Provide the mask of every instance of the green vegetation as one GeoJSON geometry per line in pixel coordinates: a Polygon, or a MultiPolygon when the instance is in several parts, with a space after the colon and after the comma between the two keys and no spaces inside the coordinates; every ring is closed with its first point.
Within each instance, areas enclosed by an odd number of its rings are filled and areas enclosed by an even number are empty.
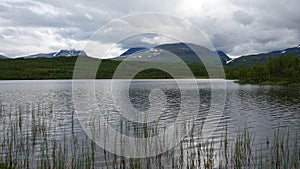
{"type": "MultiPolygon", "coordinates": [[[[297,57],[291,54],[284,54],[274,57],[270,56],[268,62],[254,64],[248,67],[237,67],[225,66],[226,78],[229,79],[237,79],[239,83],[256,84],[294,85],[300,85],[300,58],[297,57]]],[[[77,57],[58,57],[56,58],[46,58],[24,59],[21,58],[17,59],[0,59],[0,80],[20,80],[43,79],[72,79],[74,68],[77,58],[77,57]]],[[[102,60],[96,75],[96,79],[112,79],[116,69],[121,62],[120,60],[102,60]]],[[[157,69],[147,69],[140,72],[134,77],[140,79],[164,79],[173,78],[167,73],[157,69]]],[[[203,65],[187,64],[196,78],[208,78],[207,71],[203,65]]],[[[177,74],[179,75],[182,71],[178,69],[178,63],[154,63],[157,64],[161,64],[161,67],[167,67],[177,74]]],[[[145,62],[139,61],[130,61],[130,66],[125,68],[130,71],[131,67],[145,65],[145,62]]],[[[95,63],[99,63],[100,60],[85,57],[87,62],[95,63]]],[[[184,76],[182,78],[193,78],[184,76]]],[[[93,77],[85,77],[88,78],[95,78],[93,77]]],[[[83,57],[85,56],[78,56],[83,57]]]]}
{"type": "Polygon", "coordinates": [[[288,54],[283,54],[277,57],[269,56],[269,59],[267,63],[258,63],[254,64],[249,67],[238,67],[240,68],[232,67],[226,67],[226,74],[227,78],[232,79],[239,79],[238,83],[259,84],[263,84],[286,85],[300,85],[300,59],[294,55],[288,54]]]}
{"type": "Polygon", "coordinates": [[[76,61],[76,58],[70,57],[69,58],[65,57],[59,57],[51,59],[46,58],[26,59],[18,58],[20,59],[1,59],[0,62],[0,79],[3,80],[19,80],[42,79],[69,79],[72,77],[74,65],[76,61]]]}
{"type": "Polygon", "coordinates": [[[10,167],[9,167],[6,165],[2,163],[0,163],[0,169],[14,169],[10,167]]]}
{"type": "MultiPolygon", "coordinates": [[[[74,68],[77,58],[78,57],[58,57],[56,58],[43,58],[25,59],[21,58],[17,59],[0,59],[0,80],[21,80],[44,79],[73,79],[73,74],[74,68]]],[[[121,62],[117,60],[102,60],[96,75],[96,79],[111,79],[117,67],[121,62]]],[[[146,79],[156,79],[171,78],[169,75],[162,71],[155,69],[149,69],[143,71],[138,74],[135,78],[146,79]]],[[[194,65],[188,65],[191,69],[195,77],[208,77],[204,66],[194,65]]],[[[175,71],[179,71],[177,63],[161,63],[163,67],[168,67],[175,71]]],[[[92,58],[86,58],[86,62],[96,63],[100,61],[92,58]]],[[[138,65],[142,65],[146,62],[131,61],[133,62],[130,64],[138,65]]],[[[95,78],[93,77],[86,77],[89,78],[95,78]]],[[[85,56],[78,56],[83,57],[85,56]]]]}
{"type": "Polygon", "coordinates": [[[22,168],[26,169],[33,168],[47,169],[51,168],[55,169],[74,168],[91,168],[94,164],[94,158],[93,154],[95,143],[89,140],[87,136],[83,139],[78,139],[78,137],[83,137],[74,134],[74,114],[72,114],[72,130],[63,129],[63,133],[58,133],[53,123],[54,119],[49,116],[54,116],[52,105],[45,104],[20,106],[20,105],[5,107],[7,106],[1,104],[0,111],[1,130],[0,145],[0,169],[22,168]],[[62,137],[58,135],[63,134],[62,137]]]}

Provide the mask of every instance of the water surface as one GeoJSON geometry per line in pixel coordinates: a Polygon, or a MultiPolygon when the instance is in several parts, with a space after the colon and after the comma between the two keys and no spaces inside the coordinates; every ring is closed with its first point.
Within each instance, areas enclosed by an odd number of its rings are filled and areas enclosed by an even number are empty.
{"type": "MultiPolygon", "coordinates": [[[[279,127],[284,133],[288,131],[293,134],[289,135],[292,139],[297,135],[300,140],[300,88],[295,87],[277,86],[241,85],[237,84],[232,81],[226,81],[226,98],[223,113],[214,137],[219,138],[227,125],[229,135],[234,138],[239,129],[246,125],[255,135],[255,141],[254,146],[259,147],[268,138],[273,136],[273,131],[279,127]]],[[[33,107],[45,106],[52,109],[52,114],[43,117],[50,125],[49,134],[55,133],[55,137],[60,138],[66,133],[71,138],[71,133],[75,134],[80,138],[85,138],[86,136],[80,124],[74,115],[74,108],[72,94],[72,80],[30,80],[26,81],[0,81],[0,98],[3,109],[7,112],[12,112],[12,116],[16,115],[15,110],[22,107],[29,109],[33,109],[33,107]]],[[[165,103],[163,113],[152,113],[153,117],[148,117],[155,119],[152,123],[156,123],[160,128],[173,123],[180,111],[181,94],[182,90],[191,90],[189,87],[189,81],[185,82],[187,87],[181,88],[172,80],[136,80],[131,82],[129,94],[130,101],[132,106],[139,111],[145,111],[151,108],[149,96],[154,89],[164,92],[167,102],[165,103]]],[[[111,126],[118,130],[118,122],[122,116],[112,101],[108,99],[111,95],[110,80],[95,80],[95,95],[97,100],[97,104],[102,113],[106,115],[111,126]]],[[[200,125],[207,113],[211,104],[211,83],[218,83],[218,81],[202,80],[197,80],[198,87],[200,96],[199,101],[198,118],[196,118],[195,124],[200,125]]],[[[5,116],[0,116],[0,121],[4,122],[9,117],[5,116]]],[[[207,121],[215,124],[214,118],[207,121]]],[[[6,129],[5,123],[2,123],[1,128],[6,129]]],[[[159,98],[151,100],[160,102],[159,98]]],[[[102,155],[99,155],[100,160],[102,155]]]]}

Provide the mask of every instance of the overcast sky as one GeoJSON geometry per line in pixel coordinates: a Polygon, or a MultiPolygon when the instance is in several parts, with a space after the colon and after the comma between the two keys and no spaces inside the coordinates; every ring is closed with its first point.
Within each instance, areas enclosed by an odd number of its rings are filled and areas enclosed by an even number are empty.
{"type": "MultiPolygon", "coordinates": [[[[209,39],[218,50],[222,50],[231,56],[238,56],[253,53],[265,52],[280,49],[297,46],[300,42],[300,0],[169,0],[165,1],[159,0],[143,1],[135,0],[122,0],[118,1],[110,0],[78,0],[74,1],[66,0],[51,0],[47,1],[21,0],[0,0],[0,53],[9,56],[15,56],[26,55],[36,53],[44,53],[58,51],[62,49],[83,49],[85,42],[93,33],[113,19],[136,13],[145,12],[159,12],[174,15],[188,20],[199,28],[209,39]]],[[[143,40],[143,43],[153,43],[159,39],[155,36],[151,39],[143,40]]]]}

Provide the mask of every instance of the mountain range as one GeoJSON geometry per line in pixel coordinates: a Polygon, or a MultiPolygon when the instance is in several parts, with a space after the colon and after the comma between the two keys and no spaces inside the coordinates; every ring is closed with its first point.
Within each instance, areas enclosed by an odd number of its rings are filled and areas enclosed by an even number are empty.
{"type": "MultiPolygon", "coordinates": [[[[149,60],[166,61],[170,61],[170,57],[166,57],[166,55],[174,54],[179,57],[185,62],[189,64],[197,64],[202,63],[201,61],[194,51],[198,54],[207,56],[214,55],[218,55],[223,65],[232,66],[236,67],[239,66],[249,66],[255,63],[260,62],[260,63],[267,62],[270,55],[275,57],[285,53],[288,54],[293,54],[300,58],[300,44],[296,47],[289,48],[282,50],[278,50],[265,53],[246,55],[233,59],[227,56],[227,54],[222,51],[212,51],[204,47],[197,45],[189,43],[175,43],[171,44],[163,44],[152,48],[138,47],[134,47],[127,50],[119,56],[114,59],[121,60],[125,58],[132,60],[138,60],[145,61],[149,60]]],[[[40,53],[26,56],[16,57],[17,58],[23,58],[27,59],[34,58],[51,58],[65,56],[70,57],[82,55],[86,55],[85,51],[79,50],[61,50],[57,52],[47,53],[40,53]]],[[[3,55],[0,55],[0,59],[10,58],[3,55]]]]}
{"type": "Polygon", "coordinates": [[[65,56],[70,57],[81,55],[86,55],[84,51],[80,50],[61,50],[57,52],[47,53],[40,53],[26,56],[16,57],[19,58],[24,58],[28,59],[33,58],[49,58],[65,56]]]}
{"type": "Polygon", "coordinates": [[[0,55],[0,59],[9,58],[3,55],[0,55]]]}
{"type": "Polygon", "coordinates": [[[265,53],[255,54],[249,55],[245,55],[232,60],[228,63],[226,64],[229,66],[235,66],[235,67],[239,66],[243,66],[247,67],[255,63],[264,63],[268,61],[270,55],[271,56],[276,57],[280,55],[281,54],[292,54],[300,58],[300,45],[299,45],[296,47],[289,48],[282,50],[278,50],[265,53]]]}
{"type": "Polygon", "coordinates": [[[248,55],[244,55],[240,57],[232,59],[227,54],[222,51],[210,51],[209,49],[193,44],[176,43],[174,44],[165,44],[157,46],[151,49],[144,48],[140,47],[136,48],[131,48],[126,51],[120,55],[121,58],[128,57],[126,58],[148,60],[144,57],[151,57],[156,56],[155,60],[159,60],[162,57],[168,54],[163,54],[163,51],[167,51],[172,53],[178,56],[187,63],[194,64],[202,63],[201,62],[193,50],[191,50],[188,46],[192,47],[198,54],[202,55],[214,55],[217,53],[223,65],[236,67],[243,66],[247,67],[258,62],[263,63],[267,62],[270,56],[276,57],[282,54],[292,54],[300,58],[300,44],[296,47],[289,48],[282,50],[277,50],[265,53],[254,54],[248,55]]]}
{"type": "MultiPolygon", "coordinates": [[[[214,56],[219,55],[219,59],[220,58],[222,63],[225,64],[229,61],[231,60],[224,52],[220,51],[212,51],[204,47],[197,45],[189,43],[175,43],[171,44],[162,44],[150,49],[142,47],[131,48],[126,51],[117,58],[115,59],[120,60],[126,58],[130,60],[150,61],[169,62],[173,62],[179,61],[175,58],[169,56],[174,55],[175,55],[182,59],[185,62],[189,64],[200,64],[202,63],[200,59],[202,56],[214,56]],[[197,54],[201,55],[198,57],[197,54]]],[[[214,57],[209,57],[212,58],[214,57]]]]}

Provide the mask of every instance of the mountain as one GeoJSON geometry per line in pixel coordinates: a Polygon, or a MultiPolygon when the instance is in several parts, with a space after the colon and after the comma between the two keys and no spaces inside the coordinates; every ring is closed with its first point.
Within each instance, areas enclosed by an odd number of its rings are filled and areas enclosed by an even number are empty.
{"type": "Polygon", "coordinates": [[[37,53],[39,54],[35,54],[26,56],[18,57],[19,58],[52,58],[53,57],[55,53],[37,53]]]}
{"type": "Polygon", "coordinates": [[[204,47],[198,45],[192,44],[178,43],[175,43],[171,44],[162,44],[150,49],[144,48],[131,48],[129,49],[125,52],[118,58],[116,59],[122,59],[122,57],[126,56],[127,58],[131,60],[151,61],[172,62],[177,60],[172,60],[172,57],[168,57],[168,55],[172,54],[177,56],[183,60],[185,62],[189,64],[202,64],[201,60],[199,58],[195,52],[197,52],[200,56],[213,56],[217,54],[218,54],[220,58],[222,63],[225,64],[229,61],[231,60],[224,52],[220,51],[214,52],[204,47]]]}
{"type": "Polygon", "coordinates": [[[293,54],[298,57],[300,58],[300,45],[296,46],[298,47],[289,48],[282,50],[270,51],[272,52],[258,54],[248,55],[242,56],[238,58],[234,59],[229,63],[226,65],[236,67],[243,66],[247,67],[253,65],[251,64],[260,63],[264,63],[268,62],[269,56],[277,57],[281,54],[293,54]]]}
{"type": "MultiPolygon", "coordinates": [[[[121,60],[125,58],[132,60],[148,61],[171,62],[178,62],[178,59],[172,60],[172,57],[167,57],[173,54],[179,57],[185,62],[189,64],[202,64],[201,60],[198,57],[195,52],[201,55],[199,57],[208,56],[207,58],[216,58],[214,57],[209,57],[218,54],[218,55],[223,65],[236,67],[243,66],[249,66],[258,62],[260,63],[264,63],[268,61],[270,55],[276,57],[282,54],[293,54],[300,58],[300,44],[296,47],[289,48],[282,50],[275,50],[270,52],[250,55],[246,55],[233,59],[227,56],[225,52],[219,51],[212,51],[202,46],[197,45],[189,43],[175,43],[171,44],[165,44],[159,45],[150,49],[143,47],[137,47],[131,48],[126,51],[114,60],[121,60]]],[[[15,58],[49,58],[65,56],[71,57],[81,55],[86,55],[85,51],[79,50],[61,50],[57,52],[47,53],[42,53],[25,56],[15,58]]],[[[0,54],[0,58],[10,58],[0,54]]],[[[212,60],[211,59],[212,63],[217,60],[212,60]]]]}
{"type": "Polygon", "coordinates": [[[3,56],[5,55],[0,55],[0,59],[4,59],[9,57],[3,56]]]}
{"type": "Polygon", "coordinates": [[[218,54],[220,58],[223,65],[225,65],[231,61],[233,60],[226,54],[222,51],[217,51],[218,54]]]}
{"type": "Polygon", "coordinates": [[[86,55],[86,53],[84,51],[80,50],[62,50],[58,52],[53,55],[54,57],[65,56],[75,56],[82,55],[86,55]]]}
{"type": "Polygon", "coordinates": [[[69,56],[69,57],[81,55],[86,55],[84,51],[78,50],[59,50],[61,51],[50,53],[42,53],[36,54],[20,57],[21,58],[28,58],[26,59],[33,58],[52,58],[54,57],[69,56]]]}
{"type": "Polygon", "coordinates": [[[217,55],[215,54],[218,54],[221,61],[224,65],[230,58],[223,52],[221,52],[217,51],[217,53],[206,48],[205,47],[189,43],[177,43],[173,44],[166,44],[160,45],[154,48],[162,49],[170,52],[178,56],[184,61],[187,63],[192,64],[202,64],[201,60],[198,58],[201,57],[200,58],[204,56],[211,56],[211,59],[215,59],[212,57],[217,55]],[[198,54],[201,56],[198,56],[196,55],[198,54]],[[195,53],[196,51],[197,53],[197,54],[195,53]]]}
{"type": "Polygon", "coordinates": [[[143,47],[134,47],[136,48],[131,48],[126,51],[119,56],[125,56],[140,52],[148,50],[147,48],[143,47]]]}

